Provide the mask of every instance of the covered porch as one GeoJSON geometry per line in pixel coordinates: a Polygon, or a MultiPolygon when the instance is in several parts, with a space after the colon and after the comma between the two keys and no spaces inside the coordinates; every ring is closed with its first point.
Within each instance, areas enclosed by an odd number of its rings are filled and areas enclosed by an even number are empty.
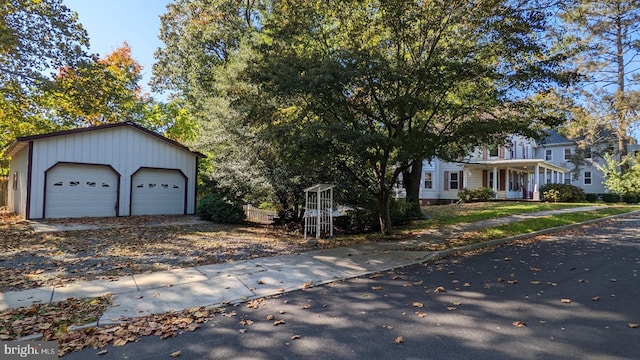
{"type": "Polygon", "coordinates": [[[462,164],[466,187],[471,188],[487,187],[492,189],[496,195],[496,199],[526,199],[539,201],[541,199],[540,186],[550,183],[563,183],[565,176],[570,170],[540,159],[515,159],[511,160],[504,160],[482,161],[476,163],[462,164]]]}

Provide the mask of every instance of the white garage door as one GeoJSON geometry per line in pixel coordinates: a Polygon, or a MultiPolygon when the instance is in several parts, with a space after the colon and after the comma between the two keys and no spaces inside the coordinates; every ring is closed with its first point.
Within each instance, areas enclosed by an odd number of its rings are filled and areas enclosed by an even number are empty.
{"type": "Polygon", "coordinates": [[[117,190],[118,176],[110,166],[98,165],[74,164],[58,164],[46,172],[45,218],[52,218],[116,216],[117,190]]]}
{"type": "Polygon", "coordinates": [[[183,175],[177,170],[157,169],[141,169],[132,177],[131,215],[167,215],[184,214],[185,210],[185,189],[186,181],[183,175]]]}

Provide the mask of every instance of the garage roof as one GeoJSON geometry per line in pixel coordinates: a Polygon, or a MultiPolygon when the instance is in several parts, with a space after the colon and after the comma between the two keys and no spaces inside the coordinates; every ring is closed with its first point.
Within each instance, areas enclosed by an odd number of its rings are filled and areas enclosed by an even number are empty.
{"type": "Polygon", "coordinates": [[[193,153],[196,156],[202,158],[206,157],[204,154],[192,151],[190,149],[176,141],[172,140],[132,122],[122,122],[118,123],[108,124],[90,127],[55,132],[43,134],[27,136],[17,138],[5,152],[3,156],[13,156],[22,150],[27,145],[29,141],[52,137],[81,133],[92,131],[126,126],[131,127],[155,137],[172,145],[193,153]]]}

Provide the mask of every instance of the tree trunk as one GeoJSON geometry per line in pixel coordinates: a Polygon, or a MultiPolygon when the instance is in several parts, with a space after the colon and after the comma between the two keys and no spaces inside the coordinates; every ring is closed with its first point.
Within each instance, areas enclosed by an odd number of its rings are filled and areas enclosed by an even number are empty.
{"type": "Polygon", "coordinates": [[[409,205],[411,213],[410,215],[417,218],[422,216],[419,197],[420,193],[420,185],[423,167],[422,164],[422,160],[413,160],[409,169],[403,171],[402,173],[406,195],[406,201],[409,205]]]}
{"type": "Polygon", "coordinates": [[[625,70],[624,49],[623,40],[624,36],[621,16],[619,14],[615,20],[617,56],[617,92],[615,96],[614,108],[616,113],[617,121],[617,138],[618,142],[617,147],[618,154],[620,157],[620,166],[621,174],[625,174],[628,170],[629,166],[626,160],[627,152],[627,107],[625,89],[625,70]]]}
{"type": "Polygon", "coordinates": [[[388,188],[384,187],[379,191],[378,198],[379,214],[380,228],[382,234],[387,235],[391,234],[392,230],[392,225],[391,221],[389,208],[390,198],[390,192],[388,188]]]}

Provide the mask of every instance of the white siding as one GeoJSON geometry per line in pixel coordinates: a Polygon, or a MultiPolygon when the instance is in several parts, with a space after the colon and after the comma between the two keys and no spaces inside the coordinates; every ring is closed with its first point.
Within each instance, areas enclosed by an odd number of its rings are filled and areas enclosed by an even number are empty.
{"type": "Polygon", "coordinates": [[[143,167],[173,169],[180,170],[188,177],[187,194],[187,213],[195,213],[196,160],[194,154],[135,128],[130,126],[116,127],[50,137],[34,140],[32,186],[32,194],[30,210],[30,218],[41,218],[43,206],[44,172],[59,162],[94,164],[110,164],[120,175],[119,210],[120,217],[130,215],[131,175],[143,167]]]}
{"type": "Polygon", "coordinates": [[[7,207],[20,216],[26,216],[27,189],[28,161],[28,146],[27,146],[13,157],[10,162],[10,169],[8,187],[9,190],[8,195],[8,200],[7,207]],[[17,188],[15,191],[13,188],[14,177],[17,172],[17,188]]]}

